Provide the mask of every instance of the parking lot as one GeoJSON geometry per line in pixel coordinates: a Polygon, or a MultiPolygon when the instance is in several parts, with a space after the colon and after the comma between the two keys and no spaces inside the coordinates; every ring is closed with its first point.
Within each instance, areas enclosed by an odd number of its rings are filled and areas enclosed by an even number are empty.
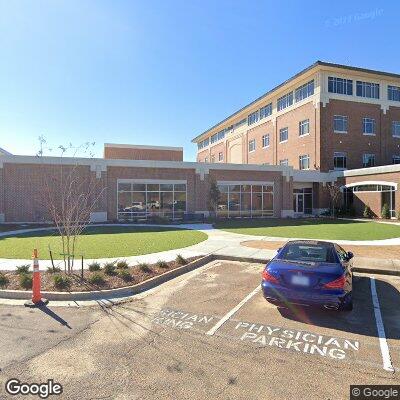
{"type": "MultiPolygon", "coordinates": [[[[40,339],[41,329],[36,327],[36,338],[29,342],[30,356],[25,358],[22,354],[6,355],[7,363],[2,360],[2,379],[13,376],[26,381],[41,381],[51,378],[64,385],[63,398],[162,399],[216,399],[282,398],[349,399],[349,385],[354,384],[400,384],[397,369],[400,364],[400,320],[399,277],[356,275],[354,285],[354,311],[340,312],[295,306],[289,308],[279,308],[266,302],[259,287],[262,264],[217,261],[136,297],[133,301],[109,308],[103,307],[76,310],[59,308],[53,310],[70,325],[69,329],[47,316],[26,313],[26,318],[41,318],[45,324],[54,323],[59,329],[59,340],[53,338],[47,347],[40,339]]],[[[15,346],[21,333],[14,328],[12,321],[2,318],[2,340],[8,341],[7,346],[15,346]]],[[[21,308],[17,311],[22,314],[29,312],[21,308]]]]}

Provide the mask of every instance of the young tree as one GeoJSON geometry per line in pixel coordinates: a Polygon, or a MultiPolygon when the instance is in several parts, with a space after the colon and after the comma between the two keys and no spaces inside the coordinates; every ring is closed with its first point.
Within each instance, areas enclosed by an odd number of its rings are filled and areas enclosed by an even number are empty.
{"type": "Polygon", "coordinates": [[[44,153],[46,141],[42,135],[39,139],[40,149],[37,155],[41,160],[42,176],[44,190],[42,194],[42,201],[49,217],[55,225],[60,236],[65,272],[71,273],[73,269],[76,245],[79,237],[89,224],[91,215],[106,188],[100,186],[100,180],[91,172],[89,167],[80,165],[76,158],[80,151],[93,157],[92,149],[95,143],[87,143],[74,148],[71,143],[68,147],[58,146],[60,152],[59,163],[45,164],[44,153]],[[64,162],[65,155],[72,151],[72,157],[64,162]]]}
{"type": "Polygon", "coordinates": [[[216,214],[217,209],[221,194],[216,181],[214,180],[216,179],[211,179],[210,183],[209,196],[209,210],[214,212],[216,214]]]}
{"type": "Polygon", "coordinates": [[[341,193],[340,187],[334,184],[336,183],[333,182],[331,183],[327,183],[326,185],[326,189],[328,193],[330,198],[331,212],[332,217],[335,218],[335,207],[337,206],[341,193]]]}

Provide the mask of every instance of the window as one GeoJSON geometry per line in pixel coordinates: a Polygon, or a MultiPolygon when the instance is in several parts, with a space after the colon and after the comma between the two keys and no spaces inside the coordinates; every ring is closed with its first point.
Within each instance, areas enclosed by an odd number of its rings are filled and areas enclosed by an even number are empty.
{"type": "Polygon", "coordinates": [[[282,110],[292,105],[293,103],[293,92],[291,92],[283,96],[277,100],[277,107],[278,111],[282,110]]]}
{"type": "Polygon", "coordinates": [[[260,109],[260,119],[266,118],[267,117],[272,114],[272,103],[269,104],[261,108],[260,109]]]}
{"type": "Polygon", "coordinates": [[[333,93],[348,95],[353,95],[353,81],[348,79],[339,78],[333,77],[328,77],[328,92],[333,93]]]}
{"type": "Polygon", "coordinates": [[[268,134],[262,136],[262,147],[264,148],[269,147],[270,141],[270,135],[268,134]]]}
{"type": "Polygon", "coordinates": [[[348,129],[348,117],[346,116],[334,115],[334,132],[345,133],[347,133],[348,129]]]}
{"type": "Polygon", "coordinates": [[[211,161],[211,163],[215,163],[215,155],[211,155],[210,163],[211,161]]]}
{"type": "Polygon", "coordinates": [[[249,152],[251,152],[255,151],[256,146],[255,139],[251,139],[253,140],[250,140],[248,144],[248,148],[249,152]]]}
{"type": "Polygon", "coordinates": [[[248,125],[251,125],[255,123],[259,120],[259,112],[257,111],[254,112],[248,115],[248,125]]]}
{"type": "Polygon", "coordinates": [[[299,169],[302,170],[308,170],[309,168],[310,160],[309,155],[303,155],[299,156],[299,169]]]}
{"type": "Polygon", "coordinates": [[[288,166],[288,159],[283,159],[279,161],[279,164],[283,166],[288,166]]]}
{"type": "Polygon", "coordinates": [[[153,215],[159,215],[173,219],[181,219],[186,211],[186,184],[179,181],[164,181],[160,180],[158,183],[138,181],[118,182],[118,196],[117,200],[118,208],[118,219],[127,220],[134,220],[139,218],[143,219],[153,215]]]}
{"type": "Polygon", "coordinates": [[[221,152],[219,152],[218,156],[218,160],[219,162],[223,161],[223,153],[221,152]]]}
{"type": "Polygon", "coordinates": [[[288,129],[286,126],[285,128],[281,128],[279,132],[279,136],[280,140],[281,143],[287,141],[288,139],[288,129]]]}
{"type": "Polygon", "coordinates": [[[364,154],[363,157],[363,167],[365,168],[370,167],[374,167],[375,165],[375,155],[373,154],[364,154]]]}
{"type": "Polygon", "coordinates": [[[392,124],[392,136],[395,137],[400,137],[400,121],[393,121],[392,124]]]}
{"type": "Polygon", "coordinates": [[[347,168],[347,154],[343,152],[334,152],[334,169],[337,170],[342,170],[347,168]]]}
{"type": "Polygon", "coordinates": [[[375,135],[375,119],[369,118],[363,118],[363,134],[366,135],[375,135]]]}
{"type": "Polygon", "coordinates": [[[400,87],[394,86],[390,86],[389,84],[388,89],[388,100],[395,101],[400,101],[400,87]]]}
{"type": "Polygon", "coordinates": [[[314,94],[314,80],[311,81],[301,86],[295,90],[295,101],[298,102],[314,94]]]}
{"type": "Polygon", "coordinates": [[[309,134],[309,119],[298,122],[300,123],[299,124],[299,136],[303,136],[309,134]]]}
{"type": "Polygon", "coordinates": [[[392,164],[400,164],[400,155],[393,155],[392,158],[392,164]]]}
{"type": "Polygon", "coordinates": [[[208,146],[209,144],[209,138],[207,138],[202,141],[198,142],[198,149],[201,149],[208,146]]]}
{"type": "Polygon", "coordinates": [[[217,213],[219,217],[246,216],[252,217],[259,216],[273,216],[274,206],[274,185],[261,182],[258,184],[242,182],[238,182],[234,184],[222,183],[217,183],[220,194],[217,206],[217,213]]]}
{"type": "Polygon", "coordinates": [[[207,163],[208,161],[208,157],[205,157],[205,158],[204,162],[207,163]]]}
{"type": "Polygon", "coordinates": [[[379,99],[379,84],[367,82],[360,81],[356,81],[356,93],[358,97],[374,98],[379,99]]]}
{"type": "Polygon", "coordinates": [[[218,140],[222,140],[225,136],[225,128],[223,131],[222,129],[219,133],[218,131],[217,138],[218,140]]]}
{"type": "Polygon", "coordinates": [[[232,128],[235,129],[246,124],[247,120],[246,118],[243,119],[233,125],[232,128]]]}

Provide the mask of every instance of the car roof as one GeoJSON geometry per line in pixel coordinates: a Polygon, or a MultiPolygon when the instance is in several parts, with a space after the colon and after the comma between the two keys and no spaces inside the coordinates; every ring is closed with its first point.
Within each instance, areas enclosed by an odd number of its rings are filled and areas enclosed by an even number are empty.
{"type": "Polygon", "coordinates": [[[307,245],[316,245],[316,246],[320,245],[328,247],[333,247],[334,245],[334,243],[326,241],[314,240],[289,240],[285,245],[285,246],[289,244],[297,244],[302,245],[300,244],[307,245]]]}

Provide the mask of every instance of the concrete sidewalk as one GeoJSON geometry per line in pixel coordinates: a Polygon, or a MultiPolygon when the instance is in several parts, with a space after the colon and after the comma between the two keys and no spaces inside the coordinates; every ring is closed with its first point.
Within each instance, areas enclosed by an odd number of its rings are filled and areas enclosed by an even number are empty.
{"type": "MultiPolygon", "coordinates": [[[[209,254],[238,257],[257,260],[263,263],[275,256],[276,250],[256,249],[241,245],[242,242],[251,240],[280,241],[291,240],[288,238],[277,238],[249,235],[238,234],[215,229],[209,224],[184,224],[182,225],[150,225],[153,226],[158,226],[197,230],[208,234],[208,239],[195,245],[183,248],[137,256],[114,258],[102,258],[95,261],[102,263],[124,259],[131,265],[136,265],[139,263],[147,263],[151,264],[155,263],[159,260],[168,261],[174,260],[179,253],[186,258],[203,256],[209,254]]],[[[369,271],[372,273],[378,273],[377,271],[390,274],[400,275],[400,260],[394,260],[376,259],[360,257],[355,257],[354,264],[356,270],[369,271]]],[[[381,240],[371,241],[346,241],[342,240],[332,241],[340,244],[367,245],[400,244],[400,238],[381,240]]],[[[25,264],[31,264],[32,260],[10,259],[0,259],[0,270],[15,270],[17,266],[25,264]]],[[[40,260],[40,266],[41,270],[45,270],[52,265],[50,260],[40,260]]],[[[87,269],[89,264],[95,260],[91,259],[84,260],[84,268],[87,269]]],[[[63,268],[63,262],[57,259],[54,264],[63,268]]],[[[75,266],[76,271],[81,268],[81,262],[77,260],[75,266]]],[[[107,224],[107,226],[126,226],[126,224],[107,224]]],[[[12,232],[3,232],[0,236],[8,236],[12,232]]],[[[34,229],[39,231],[49,229],[47,228],[34,229]]],[[[34,230],[24,230],[25,233],[34,230]]]]}

